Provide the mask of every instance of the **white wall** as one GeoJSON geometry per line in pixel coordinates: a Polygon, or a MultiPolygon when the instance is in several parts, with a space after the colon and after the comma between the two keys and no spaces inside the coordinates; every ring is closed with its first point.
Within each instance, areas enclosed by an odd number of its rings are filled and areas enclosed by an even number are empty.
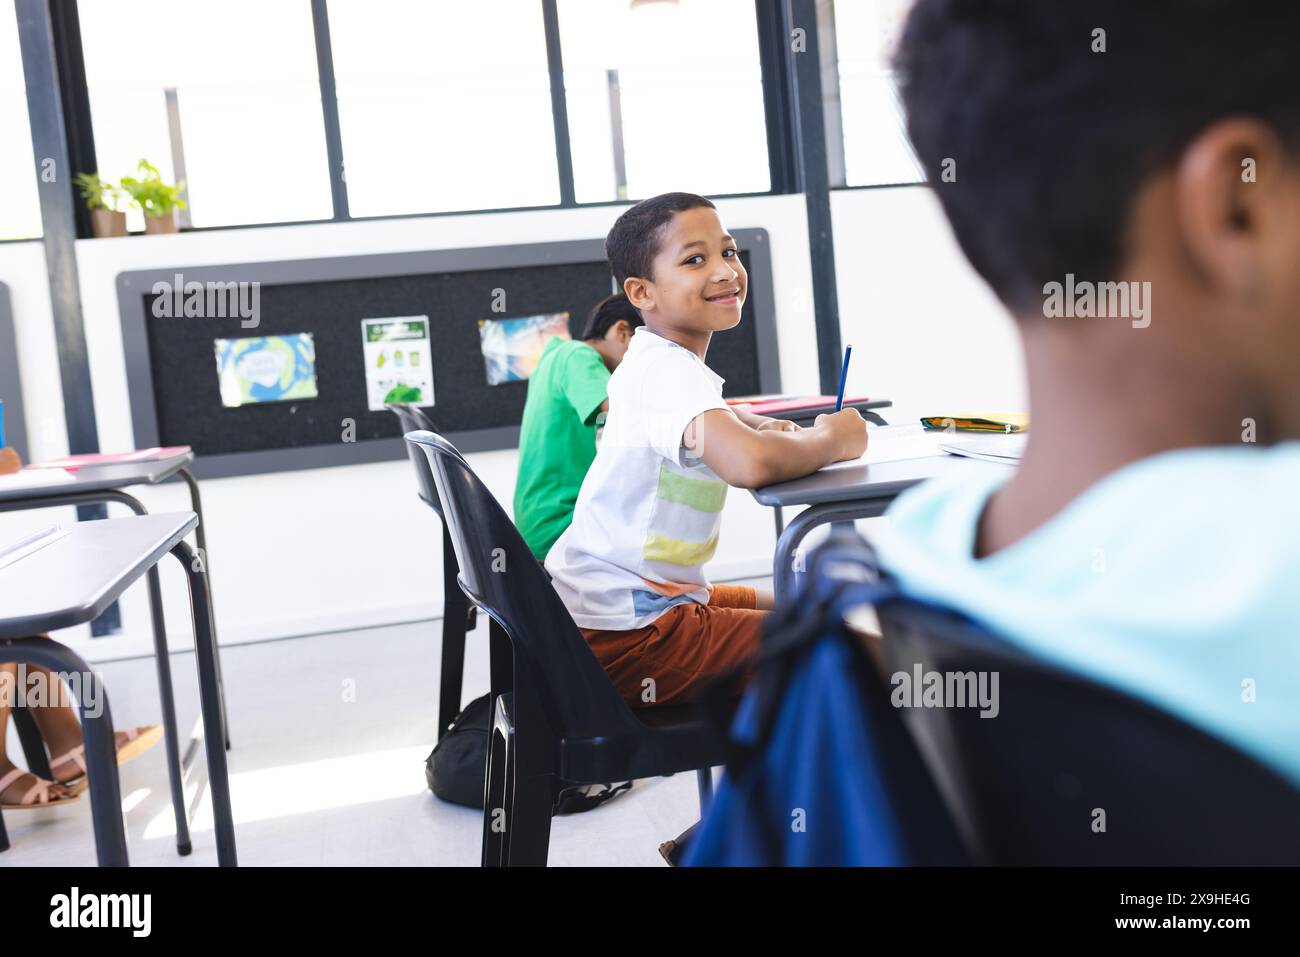
{"type": "Polygon", "coordinates": [[[51,314],[50,298],[43,246],[39,241],[0,244],[0,281],[9,287],[17,351],[22,381],[22,399],[31,453],[34,458],[50,458],[66,453],[66,434],[55,337],[51,314]]]}
{"type": "MultiPolygon", "coordinates": [[[[214,600],[223,644],[434,616],[442,603],[438,521],[416,500],[409,462],[393,462],[204,481],[214,600]]],[[[927,188],[837,192],[833,199],[843,336],[855,346],[849,390],[888,397],[908,406],[1021,408],[1024,390],[1009,320],[962,259],[927,188]]],[[[77,253],[101,449],[112,451],[134,447],[115,284],[118,273],[130,270],[567,240],[603,236],[624,206],[563,211],[504,213],[224,231],[79,242],[77,253]]],[[[767,228],[771,238],[782,387],[793,393],[818,389],[808,244],[802,195],[721,200],[719,210],[729,228],[767,228]]],[[[66,451],[47,287],[40,244],[0,245],[0,278],[12,286],[29,428],[38,458],[66,451]]],[[[719,552],[708,571],[718,581],[768,573],[775,538],[770,513],[737,490],[728,497],[719,552]]],[[[92,660],[148,650],[147,607],[141,585],[122,599],[124,636],[90,643],[83,627],[60,636],[92,660]]],[[[502,503],[510,506],[517,455],[509,450],[471,455],[470,462],[502,503]]],[[[169,632],[174,648],[189,645],[188,615],[181,576],[164,564],[169,632]]],[[[151,511],[188,508],[183,485],[138,490],[151,511]]],[[[17,519],[0,515],[0,535],[7,535],[17,519]]]]}
{"type": "MultiPolygon", "coordinates": [[[[56,344],[43,246],[39,241],[0,244],[0,281],[9,287],[22,389],[21,396],[30,454],[34,460],[53,458],[67,453],[67,441],[56,344]]],[[[48,510],[0,514],[0,541],[12,541],[51,524],[67,524],[76,520],[72,507],[48,510]]],[[[10,383],[0,383],[0,399],[4,399],[6,422],[10,423],[17,410],[8,392],[10,383]]],[[[88,629],[77,629],[76,633],[88,635],[88,629]]]]}
{"type": "Polygon", "coordinates": [[[838,191],[831,195],[842,342],[853,346],[848,391],[890,398],[899,406],[923,415],[971,411],[1025,411],[1028,397],[1018,342],[1010,315],[966,261],[930,188],[916,187],[838,191]]]}

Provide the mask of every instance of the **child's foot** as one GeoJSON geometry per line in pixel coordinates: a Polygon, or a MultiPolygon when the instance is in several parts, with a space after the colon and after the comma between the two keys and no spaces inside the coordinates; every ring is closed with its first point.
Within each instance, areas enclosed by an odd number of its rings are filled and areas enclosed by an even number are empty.
{"type": "Polygon", "coordinates": [[[42,779],[24,770],[6,763],[0,765],[0,808],[4,811],[56,806],[77,802],[81,797],[60,784],[42,779]]]}
{"type": "MultiPolygon", "coordinates": [[[[87,788],[88,782],[85,760],[85,744],[78,746],[51,760],[49,766],[56,781],[75,794],[79,794],[87,788]]],[[[150,725],[117,732],[115,736],[117,763],[120,766],[152,747],[161,738],[163,730],[160,725],[150,725]]]]}
{"type": "Polygon", "coordinates": [[[685,852],[687,843],[694,837],[695,832],[699,826],[699,821],[673,840],[666,841],[659,846],[659,853],[670,866],[679,866],[685,852]]]}

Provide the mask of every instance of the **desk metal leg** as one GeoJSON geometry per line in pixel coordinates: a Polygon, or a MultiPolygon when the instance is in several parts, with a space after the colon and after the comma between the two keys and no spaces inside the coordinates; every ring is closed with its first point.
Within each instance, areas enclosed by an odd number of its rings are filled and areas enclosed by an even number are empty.
{"type": "MultiPolygon", "coordinates": [[[[184,857],[192,851],[183,787],[183,766],[180,758],[179,731],[176,714],[159,574],[156,564],[147,574],[151,621],[159,686],[161,716],[164,728],[169,780],[176,825],[178,853],[184,857]]],[[[149,514],[142,503],[133,496],[121,490],[108,489],[92,492],[83,492],[45,497],[37,501],[0,503],[0,511],[5,511],[59,506],[114,503],[124,505],[137,515],[149,514]]],[[[46,757],[43,743],[33,721],[30,727],[15,711],[15,722],[28,759],[29,770],[47,779],[52,778],[46,757]],[[28,739],[31,734],[35,735],[34,741],[28,739]]]]}
{"type": "Polygon", "coordinates": [[[226,751],[220,732],[223,727],[218,665],[206,577],[202,564],[195,562],[193,550],[182,540],[172,550],[184,569],[189,586],[195,641],[195,648],[209,777],[209,787],[212,798],[218,860],[219,866],[237,866],[237,860],[226,751]]]}
{"type": "Polygon", "coordinates": [[[779,540],[784,530],[784,525],[783,510],[781,506],[774,506],[773,508],[775,531],[776,537],[779,540]]]}
{"type": "MultiPolygon", "coordinates": [[[[155,659],[164,729],[168,772],[176,829],[177,852],[182,856],[188,856],[192,851],[188,815],[185,803],[182,762],[180,757],[179,730],[176,714],[159,572],[156,563],[147,574],[151,621],[155,648],[155,659]]],[[[110,500],[126,505],[137,515],[144,515],[148,512],[137,499],[122,491],[110,495],[110,500]]]]}
{"type": "Polygon", "coordinates": [[[850,522],[857,519],[876,517],[883,514],[893,499],[888,498],[825,503],[811,506],[793,518],[779,538],[774,559],[773,578],[776,601],[782,602],[793,596],[798,579],[795,564],[795,557],[802,540],[815,528],[825,523],[850,522]]]}
{"type": "Polygon", "coordinates": [[[170,665],[169,649],[166,635],[158,569],[156,565],[147,572],[151,615],[154,625],[155,661],[162,707],[167,765],[176,829],[176,847],[181,856],[190,856],[192,849],[184,791],[182,762],[179,747],[179,730],[175,712],[174,695],[170,665]]]}
{"type": "Polygon", "coordinates": [[[76,704],[81,716],[98,862],[100,866],[128,866],[128,861],[119,777],[117,767],[114,729],[106,690],[99,678],[82,658],[66,646],[47,638],[0,639],[0,660],[38,664],[56,673],[77,675],[81,685],[76,704]]]}
{"type": "MultiPolygon", "coordinates": [[[[203,513],[198,482],[187,467],[182,467],[177,473],[188,486],[193,510],[197,516],[196,541],[202,560],[203,567],[210,572],[210,556],[206,541],[206,521],[203,513]]],[[[231,746],[218,642],[209,577],[204,575],[204,586],[207,591],[207,604],[209,612],[209,624],[213,638],[214,653],[216,657],[216,673],[217,685],[220,691],[221,732],[225,748],[229,750],[231,746]]]]}

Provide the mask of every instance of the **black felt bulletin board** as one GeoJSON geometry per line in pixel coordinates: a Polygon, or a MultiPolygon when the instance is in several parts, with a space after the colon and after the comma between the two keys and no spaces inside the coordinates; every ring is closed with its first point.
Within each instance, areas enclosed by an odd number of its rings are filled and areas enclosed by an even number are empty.
{"type": "MultiPolygon", "coordinates": [[[[428,410],[438,428],[466,452],[515,446],[528,383],[488,384],[480,343],[478,320],[515,318],[568,311],[571,335],[579,337],[591,307],[612,290],[612,282],[599,240],[580,242],[194,268],[175,267],[122,274],[118,282],[137,446],[190,445],[196,451],[198,475],[226,475],[402,458],[399,422],[390,412],[368,410],[362,344],[362,319],[428,316],[436,404],[428,410]],[[313,333],[318,398],[227,407],[221,403],[213,340],[306,332],[313,333]],[[174,284],[178,275],[186,282],[259,282],[259,322],[245,329],[240,318],[159,317],[153,312],[155,282],[174,284]],[[343,441],[347,419],[351,421],[352,441],[343,441]]],[[[714,336],[707,362],[726,381],[725,396],[779,391],[766,235],[760,230],[737,230],[751,290],[739,327],[714,336]]]]}

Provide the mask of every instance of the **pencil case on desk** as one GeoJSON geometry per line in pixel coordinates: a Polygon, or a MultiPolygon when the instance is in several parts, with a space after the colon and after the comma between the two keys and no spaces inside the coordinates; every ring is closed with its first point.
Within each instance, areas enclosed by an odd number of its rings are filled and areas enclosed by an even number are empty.
{"type": "Polygon", "coordinates": [[[969,414],[921,417],[920,422],[926,430],[937,431],[1017,433],[1028,431],[1029,415],[1018,413],[991,413],[980,415],[969,414]]]}

